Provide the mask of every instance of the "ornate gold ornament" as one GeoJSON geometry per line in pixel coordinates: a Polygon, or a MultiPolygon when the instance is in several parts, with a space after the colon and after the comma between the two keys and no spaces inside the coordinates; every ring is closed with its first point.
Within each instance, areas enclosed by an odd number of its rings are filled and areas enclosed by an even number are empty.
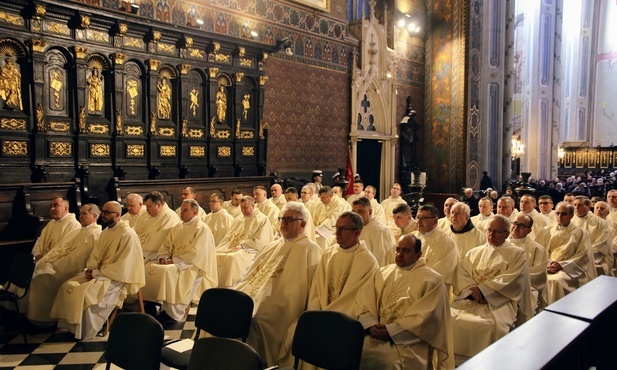
{"type": "Polygon", "coordinates": [[[240,72],[236,73],[234,75],[236,82],[241,82],[244,76],[244,73],[240,72]]]}
{"type": "Polygon", "coordinates": [[[57,110],[61,108],[60,101],[61,96],[60,94],[62,90],[63,84],[63,76],[55,70],[50,72],[50,86],[53,91],[54,101],[54,106],[57,110]]]}
{"type": "Polygon", "coordinates": [[[89,28],[90,24],[90,20],[89,16],[84,15],[80,15],[80,21],[79,28],[84,29],[85,29],[89,28]]]}
{"type": "Polygon", "coordinates": [[[199,108],[199,90],[197,90],[194,86],[189,93],[190,97],[190,104],[189,108],[192,112],[193,117],[195,117],[197,112],[197,108],[199,108]]]}
{"type": "Polygon", "coordinates": [[[175,132],[175,129],[170,127],[162,127],[160,128],[159,129],[159,135],[165,137],[170,137],[174,136],[175,132]]]}
{"type": "Polygon", "coordinates": [[[45,132],[45,128],[44,113],[42,105],[39,103],[37,103],[36,112],[36,119],[37,131],[40,132],[45,132]]]}
{"type": "Polygon", "coordinates": [[[268,80],[268,76],[259,76],[258,81],[259,79],[259,84],[260,86],[264,86],[268,80]]]}
{"type": "Polygon", "coordinates": [[[109,36],[107,33],[99,31],[89,29],[87,30],[86,31],[86,39],[93,41],[102,42],[109,42],[109,36]]]}
{"type": "Polygon", "coordinates": [[[110,55],[115,65],[122,65],[124,62],[126,58],[126,54],[122,53],[114,53],[110,55]]]}
{"type": "Polygon", "coordinates": [[[158,136],[158,133],[156,129],[157,117],[156,113],[155,112],[151,112],[150,119],[150,135],[153,136],[158,136]]]}
{"type": "Polygon", "coordinates": [[[241,120],[239,119],[237,119],[236,127],[236,131],[235,134],[236,138],[240,138],[241,128],[241,120]]]}
{"type": "Polygon", "coordinates": [[[46,45],[47,44],[45,40],[39,39],[31,39],[27,41],[27,43],[30,47],[31,51],[34,53],[40,53],[44,52],[46,45]]]}
{"type": "Polygon", "coordinates": [[[128,29],[128,24],[124,23],[118,23],[117,26],[117,31],[118,29],[117,35],[121,37],[125,35],[127,33],[128,29]]]}
{"type": "Polygon", "coordinates": [[[129,106],[131,116],[136,114],[136,98],[139,94],[138,85],[138,81],[132,79],[127,81],[127,90],[126,88],[129,98],[129,106]]]}
{"type": "Polygon", "coordinates": [[[242,139],[252,139],[254,136],[254,132],[252,131],[241,131],[239,138],[242,139]]]}
{"type": "Polygon", "coordinates": [[[217,62],[226,63],[230,63],[231,59],[231,56],[229,55],[219,54],[215,54],[215,61],[217,62]]]}
{"type": "Polygon", "coordinates": [[[122,136],[123,134],[123,120],[122,111],[120,110],[116,110],[116,123],[115,127],[116,135],[118,136],[122,136]]]}
{"type": "Polygon", "coordinates": [[[187,75],[190,70],[191,66],[190,64],[180,64],[179,66],[178,64],[178,69],[179,69],[181,74],[183,75],[187,75]]]}
{"type": "Polygon", "coordinates": [[[111,152],[109,144],[91,144],[90,149],[90,156],[93,157],[109,157],[111,152]]]}
{"type": "Polygon", "coordinates": [[[269,128],[268,124],[261,121],[259,127],[259,137],[261,140],[265,140],[265,136],[264,131],[265,129],[269,128]]]}
{"type": "Polygon", "coordinates": [[[252,67],[253,63],[252,64],[252,59],[245,58],[241,58],[240,61],[240,66],[245,67],[252,67]]]}
{"type": "Polygon", "coordinates": [[[69,27],[65,24],[57,22],[48,21],[44,20],[43,23],[43,28],[44,32],[53,33],[62,35],[66,36],[70,36],[70,31],[69,27]]]}
{"type": "Polygon", "coordinates": [[[196,158],[204,158],[205,156],[205,146],[190,146],[189,149],[189,157],[196,158]]]}
{"type": "Polygon", "coordinates": [[[204,136],[204,131],[201,129],[190,129],[188,133],[188,136],[192,138],[200,138],[204,136]]]}
{"type": "Polygon", "coordinates": [[[185,43],[185,48],[191,48],[193,44],[193,38],[191,37],[186,37],[185,35],[184,39],[185,43]]]}
{"type": "Polygon", "coordinates": [[[10,24],[22,26],[24,23],[24,21],[22,17],[18,15],[14,15],[10,13],[2,11],[0,13],[0,19],[5,21],[5,22],[10,24]]]}
{"type": "Polygon", "coordinates": [[[218,54],[220,50],[221,46],[220,43],[216,42],[215,41],[212,45],[212,53],[214,54],[218,54]]]}
{"type": "Polygon", "coordinates": [[[34,12],[33,17],[38,20],[46,16],[46,6],[43,4],[36,4],[34,8],[34,12]]]}
{"type": "Polygon", "coordinates": [[[59,122],[55,121],[57,122],[51,122],[49,123],[49,127],[50,131],[55,132],[68,132],[70,129],[70,124],[66,122],[59,122]]]}
{"type": "Polygon", "coordinates": [[[219,130],[217,131],[216,132],[216,138],[222,139],[226,139],[230,137],[231,135],[231,131],[229,130],[219,130]]]}
{"type": "Polygon", "coordinates": [[[216,135],[215,130],[215,126],[216,116],[213,116],[210,122],[209,129],[209,134],[210,138],[215,138],[216,135]]]}
{"type": "Polygon", "coordinates": [[[138,126],[127,126],[125,131],[127,136],[138,136],[143,134],[143,130],[142,127],[138,126]]]}
{"type": "Polygon", "coordinates": [[[2,141],[2,154],[8,156],[28,156],[28,142],[24,141],[2,141]]]}
{"type": "Polygon", "coordinates": [[[103,134],[107,134],[109,130],[109,128],[107,125],[103,124],[90,124],[87,131],[93,134],[97,134],[101,135],[103,134]]]}
{"type": "Polygon", "coordinates": [[[243,47],[238,47],[237,49],[237,53],[238,57],[244,57],[246,53],[246,49],[243,47]]]}
{"type": "Polygon", "coordinates": [[[218,68],[208,68],[209,77],[212,78],[216,78],[217,75],[219,70],[218,68]]]}
{"type": "Polygon", "coordinates": [[[261,56],[260,63],[266,63],[269,57],[269,54],[267,52],[263,52],[261,56]]]}
{"type": "Polygon", "coordinates": [[[163,43],[162,42],[157,44],[157,50],[160,52],[164,52],[172,54],[176,53],[175,52],[175,45],[171,44],[163,43]]]}
{"type": "Polygon", "coordinates": [[[181,137],[183,138],[187,138],[188,136],[188,121],[185,115],[182,120],[182,124],[181,137]]]}
{"type": "Polygon", "coordinates": [[[144,156],[145,150],[145,146],[140,144],[128,144],[126,148],[126,155],[127,157],[138,158],[143,158],[144,156]]]}
{"type": "Polygon", "coordinates": [[[79,46],[75,46],[71,47],[71,51],[72,51],[76,59],[84,59],[86,56],[87,52],[87,48],[79,46]]]}
{"type": "Polygon", "coordinates": [[[167,78],[162,78],[157,84],[158,95],[157,96],[157,109],[158,117],[162,119],[169,119],[171,114],[172,106],[171,107],[172,88],[169,83],[167,78]]]}
{"type": "Polygon", "coordinates": [[[161,39],[161,32],[159,31],[152,31],[152,41],[156,43],[157,42],[161,39]]]}
{"type": "Polygon", "coordinates": [[[231,147],[227,146],[222,146],[217,148],[217,153],[219,157],[230,157],[231,155],[231,147]]]}
{"type": "MultiPolygon", "coordinates": [[[[5,55],[4,60],[4,65],[0,67],[0,97],[4,102],[4,104],[7,108],[23,110],[23,106],[21,92],[22,88],[21,84],[22,80],[22,75],[18,67],[11,56],[5,55]]],[[[3,51],[8,52],[8,50],[3,51]]]]}
{"type": "Polygon", "coordinates": [[[72,155],[72,144],[67,142],[50,142],[49,144],[49,148],[50,156],[57,157],[67,157],[72,155]]]}
{"type": "Polygon", "coordinates": [[[189,48],[189,56],[194,58],[205,59],[206,55],[205,52],[195,48],[191,48],[190,50],[189,48]]]}
{"type": "Polygon", "coordinates": [[[0,121],[0,127],[1,129],[10,130],[26,130],[26,120],[16,119],[2,118],[0,121]]]}
{"type": "Polygon", "coordinates": [[[175,157],[176,155],[176,146],[174,145],[161,145],[160,148],[160,156],[163,157],[175,157]]]}
{"type": "Polygon", "coordinates": [[[140,49],[142,49],[145,47],[144,42],[143,40],[139,38],[127,36],[123,38],[123,45],[129,47],[140,49]]]}
{"type": "Polygon", "coordinates": [[[146,61],[151,72],[152,71],[157,71],[162,61],[154,59],[151,59],[146,61]]]}
{"type": "Polygon", "coordinates": [[[255,154],[255,148],[253,147],[242,147],[242,155],[245,156],[254,156],[255,154]]]}
{"type": "Polygon", "coordinates": [[[86,108],[87,107],[84,106],[80,107],[79,120],[80,121],[78,121],[80,133],[84,134],[88,133],[86,126],[86,108]]]}

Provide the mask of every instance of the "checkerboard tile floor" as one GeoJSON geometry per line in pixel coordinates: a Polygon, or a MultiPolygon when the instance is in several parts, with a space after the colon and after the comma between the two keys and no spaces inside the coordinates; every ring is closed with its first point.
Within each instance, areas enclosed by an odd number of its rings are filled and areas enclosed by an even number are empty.
{"type": "MultiPolygon", "coordinates": [[[[0,325],[0,370],[10,369],[23,370],[45,370],[49,369],[68,370],[75,370],[79,369],[88,370],[105,370],[105,358],[104,354],[108,337],[97,337],[88,341],[77,341],[71,332],[57,330],[53,333],[37,334],[27,334],[28,344],[24,343],[22,335],[18,332],[7,332],[4,327],[0,325]]],[[[165,340],[190,338],[194,336],[195,330],[194,324],[197,307],[191,307],[186,323],[164,323],[163,327],[165,331],[165,340]]],[[[161,364],[161,369],[169,369],[166,365],[161,364]]],[[[112,369],[119,369],[112,365],[112,369]]]]}

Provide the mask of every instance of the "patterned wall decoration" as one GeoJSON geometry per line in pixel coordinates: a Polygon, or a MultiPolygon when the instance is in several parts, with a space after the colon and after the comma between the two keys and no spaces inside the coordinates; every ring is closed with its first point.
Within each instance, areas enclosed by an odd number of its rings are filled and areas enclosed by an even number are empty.
{"type": "Polygon", "coordinates": [[[427,0],[427,18],[433,21],[426,24],[426,79],[427,83],[425,105],[425,122],[426,126],[425,149],[427,176],[429,180],[427,191],[434,192],[459,192],[464,183],[465,173],[465,151],[466,145],[464,136],[465,122],[464,106],[465,34],[464,14],[468,6],[466,0],[427,0]]]}
{"type": "MultiPolygon", "coordinates": [[[[350,44],[344,41],[347,33],[347,21],[343,18],[333,18],[337,16],[344,16],[345,0],[330,0],[331,7],[334,11],[330,13],[323,13],[297,3],[269,0],[239,0],[235,1],[223,0],[141,0],[138,15],[176,25],[196,25],[196,20],[201,19],[204,23],[200,26],[204,31],[240,38],[250,38],[250,31],[255,30],[259,35],[256,41],[274,45],[279,38],[290,37],[294,40],[294,55],[306,57],[316,62],[347,67],[351,53],[350,44]]],[[[122,5],[120,0],[75,0],[90,5],[119,9],[122,5]]]]}
{"type": "MultiPolygon", "coordinates": [[[[482,29],[483,31],[482,14],[483,0],[471,0],[470,13],[469,38],[469,46],[470,52],[469,65],[467,79],[468,86],[467,91],[468,100],[467,107],[469,111],[467,119],[467,152],[466,161],[467,165],[465,186],[476,188],[479,183],[479,164],[481,160],[479,157],[480,152],[482,124],[479,111],[481,107],[480,95],[481,89],[480,83],[481,83],[482,49],[482,29]]],[[[491,52],[489,62],[493,62],[499,59],[491,52]]],[[[499,18],[491,14],[491,19],[497,19],[499,18]]],[[[491,153],[497,153],[497,150],[491,150],[491,153]]],[[[496,140],[490,140],[494,144],[496,140]]],[[[492,36],[492,40],[497,39],[492,36]]]]}
{"type": "Polygon", "coordinates": [[[345,73],[319,68],[312,67],[299,63],[291,62],[278,58],[273,58],[267,64],[266,71],[269,77],[268,88],[264,103],[264,120],[269,124],[268,147],[268,174],[278,169],[301,170],[309,170],[314,168],[333,169],[346,166],[349,117],[349,76],[345,73]],[[293,80],[288,76],[294,76],[293,80]]]}

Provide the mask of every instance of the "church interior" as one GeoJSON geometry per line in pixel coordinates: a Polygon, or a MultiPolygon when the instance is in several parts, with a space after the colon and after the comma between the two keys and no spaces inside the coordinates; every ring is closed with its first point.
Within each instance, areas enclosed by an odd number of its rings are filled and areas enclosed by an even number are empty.
{"type": "MultiPolygon", "coordinates": [[[[161,191],[172,211],[182,206],[186,187],[196,190],[196,199],[207,213],[211,194],[222,194],[227,201],[237,188],[251,196],[255,187],[277,184],[300,189],[317,170],[324,185],[336,185],[335,174],[342,176],[343,194],[351,194],[354,174],[373,187],[376,201],[388,199],[393,184],[400,184],[402,196],[416,213],[421,204],[433,204],[443,218],[446,199],[459,197],[470,187],[476,198],[504,193],[534,188],[537,196],[558,191],[555,207],[568,191],[607,201],[609,190],[617,188],[617,133],[613,121],[617,94],[617,75],[616,2],[589,0],[145,0],[0,0],[0,252],[1,280],[6,280],[13,256],[30,251],[45,225],[50,222],[49,202],[56,197],[68,198],[70,211],[78,215],[83,204],[103,205],[112,200],[124,205],[129,194],[161,191]],[[490,177],[491,185],[485,187],[483,175],[490,177]]],[[[106,337],[80,343],[61,333],[32,333],[30,345],[22,342],[20,334],[0,332],[0,368],[37,369],[103,368],[106,337]]],[[[589,359],[601,352],[588,350],[590,337],[606,338],[599,326],[616,317],[617,303],[604,301],[606,309],[587,321],[588,331],[562,345],[549,368],[570,363],[599,366],[589,359]]],[[[195,304],[187,312],[187,322],[163,325],[167,339],[185,339],[194,335],[195,304]]],[[[474,369],[483,361],[500,361],[497,355],[473,358],[465,365],[474,369]]],[[[614,290],[615,283],[602,279],[603,289],[614,290]]]]}

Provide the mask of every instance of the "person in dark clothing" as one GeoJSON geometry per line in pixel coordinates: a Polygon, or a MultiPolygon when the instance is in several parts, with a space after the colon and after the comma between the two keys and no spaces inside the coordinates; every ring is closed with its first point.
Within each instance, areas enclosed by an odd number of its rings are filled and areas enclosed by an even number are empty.
{"type": "Polygon", "coordinates": [[[491,179],[488,175],[488,172],[486,171],[482,171],[483,175],[480,181],[480,190],[485,190],[489,188],[493,188],[493,184],[491,179]]]}

